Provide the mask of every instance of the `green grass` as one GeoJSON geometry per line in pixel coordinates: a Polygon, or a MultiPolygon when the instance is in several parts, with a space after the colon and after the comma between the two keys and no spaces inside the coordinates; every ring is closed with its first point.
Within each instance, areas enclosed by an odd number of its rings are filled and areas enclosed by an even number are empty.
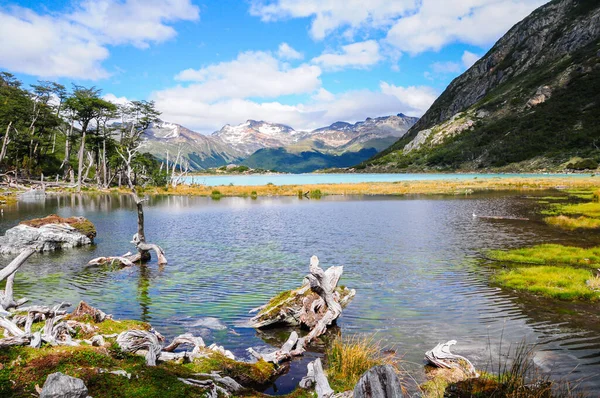
{"type": "Polygon", "coordinates": [[[583,248],[553,244],[544,244],[525,248],[507,250],[492,250],[487,252],[487,256],[494,260],[503,262],[527,264],[538,265],[566,265],[587,266],[597,268],[600,263],[600,247],[588,248],[583,248]]]}
{"type": "Polygon", "coordinates": [[[501,271],[494,276],[493,280],[500,285],[505,287],[551,298],[562,300],[578,300],[593,301],[597,300],[600,295],[592,290],[586,283],[592,277],[592,273],[588,270],[569,267],[545,266],[535,266],[533,267],[520,267],[513,269],[501,271]]]}
{"type": "Polygon", "coordinates": [[[580,215],[588,217],[596,218],[600,218],[600,203],[596,202],[587,202],[589,203],[584,203],[563,205],[558,208],[558,210],[561,214],[572,215],[580,215]]]}

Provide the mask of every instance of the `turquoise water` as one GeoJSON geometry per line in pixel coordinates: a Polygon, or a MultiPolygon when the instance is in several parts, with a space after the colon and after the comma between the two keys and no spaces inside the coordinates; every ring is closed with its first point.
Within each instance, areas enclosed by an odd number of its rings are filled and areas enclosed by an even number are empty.
{"type": "MultiPolygon", "coordinates": [[[[15,282],[16,298],[29,297],[33,305],[84,300],[119,319],[140,319],[149,322],[169,339],[186,332],[202,336],[208,344],[219,343],[242,359],[249,360],[248,347],[269,352],[282,344],[290,330],[257,331],[247,326],[249,310],[263,304],[279,292],[299,286],[307,272],[310,255],[318,255],[324,268],[334,265],[345,265],[341,284],[357,289],[357,296],[344,311],[338,323],[342,335],[371,334],[402,356],[413,376],[423,381],[422,355],[439,342],[457,339],[456,352],[470,358],[478,368],[491,370],[490,360],[523,341],[536,345],[535,364],[556,378],[581,379],[587,391],[600,395],[600,323],[597,316],[567,317],[572,308],[535,299],[530,302],[518,295],[489,285],[489,268],[480,265],[481,249],[517,247],[549,242],[590,246],[600,244],[600,234],[593,232],[581,234],[560,231],[537,221],[473,219],[472,214],[536,218],[537,201],[519,194],[492,193],[458,198],[333,196],[314,201],[295,197],[224,198],[218,201],[203,197],[150,197],[145,204],[146,237],[165,249],[169,264],[159,268],[154,257],[147,267],[90,267],[85,264],[93,257],[122,254],[135,248],[129,243],[136,227],[136,209],[129,196],[105,195],[78,195],[58,196],[6,206],[0,220],[0,234],[23,220],[55,213],[64,216],[80,215],[89,218],[99,231],[94,246],[33,256],[18,272],[15,282]]],[[[292,391],[306,371],[306,363],[317,353],[311,352],[292,363],[289,373],[279,378],[275,384],[278,395],[292,391]]],[[[13,257],[0,257],[5,265],[13,257]]]]}
{"type": "Polygon", "coordinates": [[[182,182],[186,184],[196,184],[212,186],[230,185],[243,186],[256,186],[272,184],[277,185],[333,184],[342,183],[387,182],[412,181],[441,180],[459,180],[497,178],[550,178],[565,177],[574,178],[589,177],[589,174],[522,174],[518,173],[496,174],[479,174],[475,173],[463,174],[402,174],[398,173],[378,174],[324,174],[309,173],[305,174],[286,174],[252,175],[196,176],[188,176],[182,182]]]}

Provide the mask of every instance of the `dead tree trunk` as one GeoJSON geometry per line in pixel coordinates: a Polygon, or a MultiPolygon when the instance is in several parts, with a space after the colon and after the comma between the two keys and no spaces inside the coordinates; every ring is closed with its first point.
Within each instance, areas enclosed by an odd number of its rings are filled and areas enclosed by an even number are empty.
{"type": "Polygon", "coordinates": [[[12,125],[12,121],[10,121],[8,126],[6,130],[6,133],[3,140],[2,148],[0,154],[0,164],[6,155],[7,147],[10,142],[9,135],[10,129],[12,125]]]}
{"type": "Polygon", "coordinates": [[[155,244],[146,242],[144,227],[144,221],[143,200],[138,195],[132,180],[132,163],[134,156],[137,152],[138,148],[127,149],[127,156],[119,151],[118,152],[121,157],[125,162],[126,168],[126,180],[131,191],[132,197],[136,205],[137,215],[137,232],[133,236],[132,243],[136,246],[138,253],[134,255],[127,255],[119,257],[103,257],[94,259],[90,261],[91,265],[117,261],[125,265],[137,262],[146,262],[150,260],[150,251],[154,251],[157,256],[158,264],[161,265],[167,264],[167,260],[165,256],[162,248],[155,244]]]}

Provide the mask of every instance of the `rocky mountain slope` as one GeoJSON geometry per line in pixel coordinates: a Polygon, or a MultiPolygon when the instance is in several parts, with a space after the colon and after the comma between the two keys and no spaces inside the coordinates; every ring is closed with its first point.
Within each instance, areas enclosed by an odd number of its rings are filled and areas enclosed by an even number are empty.
{"type": "Polygon", "coordinates": [[[600,159],[600,3],[596,0],[554,0],[539,8],[508,31],[483,58],[452,82],[421,119],[412,127],[408,133],[389,148],[357,167],[361,169],[398,171],[407,170],[466,169],[499,168],[520,170],[525,169],[553,168],[575,156],[600,159]]]}
{"type": "Polygon", "coordinates": [[[168,150],[170,163],[174,161],[180,148],[181,155],[194,171],[234,163],[243,163],[255,168],[294,172],[299,171],[304,172],[326,167],[346,167],[365,160],[392,144],[399,137],[403,136],[418,119],[400,114],[386,117],[371,118],[354,124],[340,122],[312,131],[297,131],[286,125],[250,120],[235,126],[227,125],[210,135],[199,134],[177,124],[165,122],[154,123],[144,134],[143,151],[148,152],[164,161],[168,150]]]}

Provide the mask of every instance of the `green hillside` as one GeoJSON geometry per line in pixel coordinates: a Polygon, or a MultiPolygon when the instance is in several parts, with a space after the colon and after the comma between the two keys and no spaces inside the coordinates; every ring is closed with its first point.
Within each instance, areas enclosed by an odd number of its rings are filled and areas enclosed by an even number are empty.
{"type": "Polygon", "coordinates": [[[423,117],[405,136],[389,148],[358,167],[362,169],[398,171],[409,170],[472,169],[499,168],[520,170],[545,168],[552,169],[559,168],[574,157],[589,159],[588,165],[594,166],[600,159],[600,54],[599,3],[594,1],[574,1],[565,0],[552,2],[537,10],[513,28],[479,61],[468,71],[454,80],[423,117]]]}

